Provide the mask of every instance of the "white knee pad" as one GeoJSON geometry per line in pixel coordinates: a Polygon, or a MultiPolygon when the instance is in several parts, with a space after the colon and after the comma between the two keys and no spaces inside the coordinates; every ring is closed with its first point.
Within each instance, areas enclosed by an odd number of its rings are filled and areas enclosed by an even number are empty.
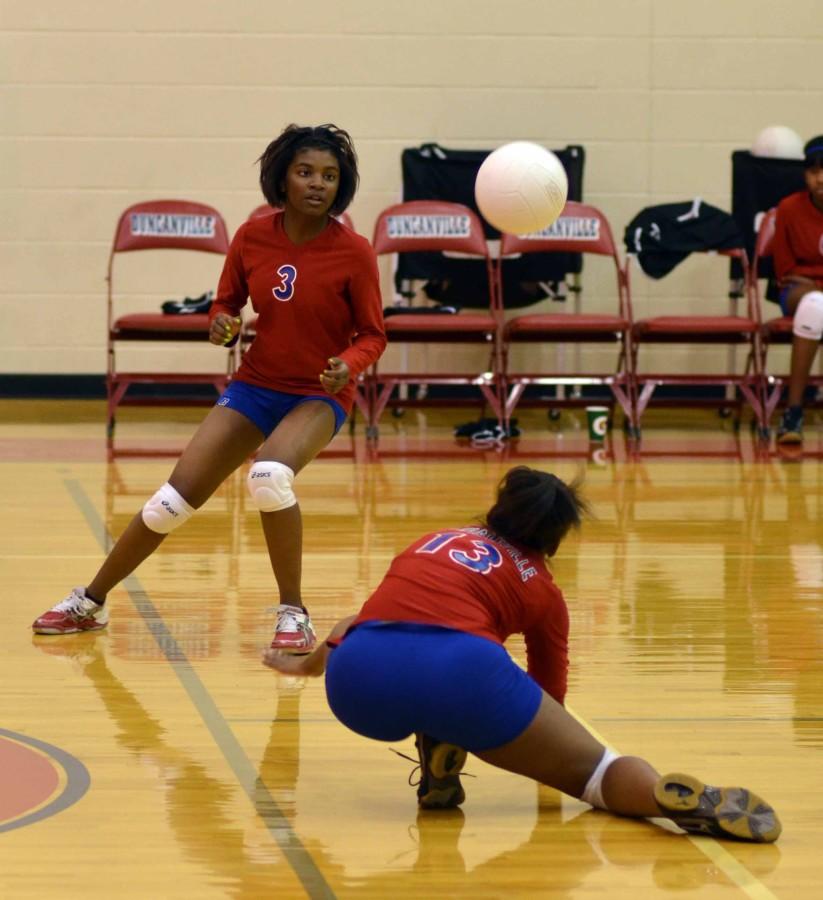
{"type": "Polygon", "coordinates": [[[195,511],[175,489],[171,484],[165,483],[146,503],[142,510],[142,520],[149,529],[160,534],[167,534],[187,521],[195,511]]]}
{"type": "Polygon", "coordinates": [[[293,489],[295,475],[292,469],[280,462],[267,460],[255,462],[249,470],[247,481],[249,493],[257,509],[263,512],[271,512],[285,509],[295,505],[297,501],[293,489]]]}
{"type": "Polygon", "coordinates": [[[594,807],[602,809],[607,809],[602,796],[602,782],[605,774],[610,765],[620,756],[607,748],[587,783],[582,795],[580,798],[594,807]]]}
{"type": "Polygon", "coordinates": [[[793,335],[800,337],[819,341],[823,335],[823,291],[812,291],[805,294],[801,299],[794,314],[793,325],[793,335]]]}

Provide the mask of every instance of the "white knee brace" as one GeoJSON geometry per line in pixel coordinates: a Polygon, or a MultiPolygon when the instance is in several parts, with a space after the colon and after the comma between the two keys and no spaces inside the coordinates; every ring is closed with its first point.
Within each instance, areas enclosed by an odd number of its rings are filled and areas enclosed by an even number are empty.
{"type": "Polygon", "coordinates": [[[587,783],[582,795],[581,799],[593,806],[602,809],[607,809],[602,796],[602,782],[605,774],[610,765],[620,756],[607,748],[587,783]]]}
{"type": "Polygon", "coordinates": [[[810,291],[802,297],[794,313],[793,326],[793,335],[800,337],[819,341],[823,335],[823,291],[810,291]]]}
{"type": "Polygon", "coordinates": [[[263,460],[255,462],[249,470],[247,481],[249,493],[257,509],[263,512],[271,512],[281,510],[295,505],[297,501],[292,487],[295,476],[294,472],[288,466],[276,461],[263,460]]]}
{"type": "Polygon", "coordinates": [[[149,529],[160,534],[167,534],[181,525],[190,518],[194,510],[176,490],[167,482],[147,501],[142,510],[142,520],[149,529]]]}

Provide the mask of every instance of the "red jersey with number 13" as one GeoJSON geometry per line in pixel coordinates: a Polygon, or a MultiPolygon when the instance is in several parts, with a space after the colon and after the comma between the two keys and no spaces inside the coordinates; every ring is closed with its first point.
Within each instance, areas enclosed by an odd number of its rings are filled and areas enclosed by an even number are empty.
{"type": "Polygon", "coordinates": [[[529,675],[560,704],[564,699],[567,685],[569,617],[565,602],[548,569],[542,556],[515,548],[488,529],[477,527],[464,527],[426,535],[395,557],[384,579],[364,605],[354,623],[377,620],[429,624],[471,633],[501,644],[512,634],[522,633],[525,638],[529,675]]]}

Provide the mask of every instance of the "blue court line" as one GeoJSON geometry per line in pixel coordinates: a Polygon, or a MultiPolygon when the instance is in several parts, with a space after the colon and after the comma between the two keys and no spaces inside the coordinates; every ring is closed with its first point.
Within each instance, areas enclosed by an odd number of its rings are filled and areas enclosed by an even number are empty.
{"type": "MultiPolygon", "coordinates": [[[[136,576],[132,575],[122,582],[134,606],[166,658],[247,796],[309,896],[313,898],[335,898],[335,894],[323,876],[311,855],[305,848],[256,770],[211,696],[136,576]]],[[[96,509],[78,482],[72,479],[65,479],[64,484],[104,552],[111,546],[111,539],[96,509]]]]}

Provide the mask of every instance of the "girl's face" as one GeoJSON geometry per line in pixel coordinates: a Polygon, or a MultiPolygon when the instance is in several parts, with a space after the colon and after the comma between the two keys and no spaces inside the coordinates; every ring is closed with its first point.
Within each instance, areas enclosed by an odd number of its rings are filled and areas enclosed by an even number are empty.
{"type": "Polygon", "coordinates": [[[336,197],[339,188],[340,168],[337,159],[331,151],[307,148],[298,151],[287,169],[285,181],[286,206],[302,214],[314,217],[326,215],[336,197]]]}
{"type": "Polygon", "coordinates": [[[817,165],[804,170],[804,175],[807,188],[811,195],[813,204],[819,209],[823,211],[823,165],[817,165]]]}

